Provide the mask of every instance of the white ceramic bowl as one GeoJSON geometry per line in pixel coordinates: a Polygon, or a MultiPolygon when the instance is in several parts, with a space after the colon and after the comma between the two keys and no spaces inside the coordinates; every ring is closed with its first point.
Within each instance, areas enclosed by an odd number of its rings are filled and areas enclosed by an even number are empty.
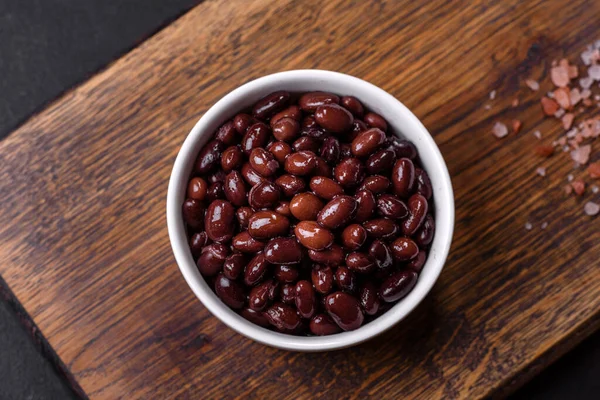
{"type": "Polygon", "coordinates": [[[169,235],[175,258],[186,281],[195,294],[210,312],[231,328],[243,335],[261,343],[283,349],[302,351],[325,351],[352,346],[372,338],[388,329],[403,319],[416,307],[432,288],[442,269],[450,247],[454,224],[454,197],[448,170],[436,144],[422,123],[399,101],[383,90],[361,79],[335,72],[319,70],[295,70],[265,76],[245,84],[223,97],[200,118],[187,137],[176,159],[169,183],[167,201],[167,219],[169,235]],[[414,289],[385,314],[356,330],[323,337],[300,337],[275,332],[265,329],[246,320],[234,312],[217,297],[198,271],[189,248],[181,212],[181,206],[184,200],[188,181],[196,157],[199,151],[212,135],[218,126],[241,110],[250,106],[258,99],[276,90],[285,90],[293,92],[326,91],[342,95],[354,95],[369,109],[381,115],[387,120],[392,132],[411,141],[416,145],[424,168],[429,174],[433,186],[436,229],[430,252],[414,289]]]}

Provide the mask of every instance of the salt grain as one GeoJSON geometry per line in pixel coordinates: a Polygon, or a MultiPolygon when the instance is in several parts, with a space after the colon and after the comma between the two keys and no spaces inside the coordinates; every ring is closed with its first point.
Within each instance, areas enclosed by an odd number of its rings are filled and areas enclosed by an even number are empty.
{"type": "Polygon", "coordinates": [[[588,73],[589,77],[597,81],[600,80],[600,65],[593,65],[588,68],[588,73]]]}
{"type": "Polygon", "coordinates": [[[492,90],[489,94],[489,96],[490,100],[494,100],[496,96],[496,90],[492,90]]]}
{"type": "Polygon", "coordinates": [[[581,58],[585,65],[591,65],[592,61],[592,59],[593,49],[588,49],[582,53],[581,54],[581,58]]]}
{"type": "Polygon", "coordinates": [[[586,164],[589,160],[590,155],[591,151],[591,145],[588,144],[580,147],[571,151],[571,158],[576,162],[580,164],[586,164]]]}
{"type": "Polygon", "coordinates": [[[508,135],[508,130],[507,126],[503,123],[499,122],[496,122],[493,127],[492,131],[493,135],[497,137],[498,138],[502,138],[508,135]]]}
{"type": "Polygon", "coordinates": [[[573,138],[577,135],[578,131],[578,128],[573,128],[566,133],[566,137],[569,138],[573,138]]]}
{"type": "Polygon", "coordinates": [[[490,110],[491,109],[491,105],[487,104],[484,106],[485,111],[486,110],[490,110]]]}
{"type": "Polygon", "coordinates": [[[570,80],[569,77],[568,69],[563,66],[565,65],[559,65],[561,66],[552,67],[550,73],[551,79],[555,86],[562,87],[566,87],[569,83],[570,80]]]}
{"type": "Polygon", "coordinates": [[[533,91],[535,91],[539,90],[539,83],[536,81],[531,79],[527,79],[525,82],[528,87],[533,91]]]}
{"type": "Polygon", "coordinates": [[[578,88],[573,88],[570,93],[570,102],[572,106],[574,106],[581,100],[581,96],[580,92],[578,88]]]}
{"type": "Polygon", "coordinates": [[[563,148],[563,152],[568,152],[570,151],[570,147],[568,145],[564,145],[563,148]]]}
{"type": "Polygon", "coordinates": [[[593,83],[593,78],[589,77],[581,78],[579,82],[581,87],[584,89],[589,89],[593,83]]]}
{"type": "Polygon", "coordinates": [[[528,221],[525,225],[525,229],[527,230],[531,230],[532,228],[532,224],[529,222],[528,221]]]}
{"type": "Polygon", "coordinates": [[[600,192],[600,187],[596,186],[598,185],[593,185],[591,188],[591,189],[594,194],[598,194],[596,193],[600,192]]]}
{"type": "Polygon", "coordinates": [[[544,177],[546,176],[546,168],[542,167],[538,167],[536,170],[536,172],[539,176],[544,177]]]}
{"type": "Polygon", "coordinates": [[[591,95],[592,94],[590,90],[588,89],[584,89],[581,93],[581,97],[584,99],[588,99],[591,95]]]}
{"type": "Polygon", "coordinates": [[[543,222],[541,225],[541,229],[546,229],[548,227],[548,223],[547,222],[543,222]]]}
{"type": "Polygon", "coordinates": [[[543,139],[542,138],[541,132],[538,130],[537,130],[533,132],[533,135],[539,140],[543,139]]]}
{"type": "Polygon", "coordinates": [[[568,182],[572,182],[574,178],[575,177],[571,174],[568,174],[567,177],[568,182]]]}
{"type": "Polygon", "coordinates": [[[554,114],[554,117],[559,119],[562,118],[565,113],[565,110],[561,108],[562,109],[558,109],[554,114]]]}
{"type": "Polygon", "coordinates": [[[596,203],[589,201],[584,206],[584,210],[585,214],[589,216],[593,216],[597,215],[600,211],[600,205],[596,203]]]}
{"type": "Polygon", "coordinates": [[[570,113],[566,113],[562,118],[562,121],[564,129],[567,130],[571,128],[574,118],[574,114],[570,113]]]}

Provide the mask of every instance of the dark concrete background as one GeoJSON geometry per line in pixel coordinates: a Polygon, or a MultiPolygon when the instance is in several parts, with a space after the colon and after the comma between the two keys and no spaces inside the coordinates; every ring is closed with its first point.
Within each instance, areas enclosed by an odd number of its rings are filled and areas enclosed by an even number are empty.
{"type": "MultiPolygon", "coordinates": [[[[0,0],[0,140],[27,119],[65,91],[89,77],[172,21],[201,0],[0,0]]],[[[8,399],[13,400],[62,399],[77,398],[56,356],[43,340],[17,302],[6,295],[0,297],[0,400],[8,399]]],[[[513,395],[512,399],[600,399],[600,333],[597,333],[513,395]]]]}

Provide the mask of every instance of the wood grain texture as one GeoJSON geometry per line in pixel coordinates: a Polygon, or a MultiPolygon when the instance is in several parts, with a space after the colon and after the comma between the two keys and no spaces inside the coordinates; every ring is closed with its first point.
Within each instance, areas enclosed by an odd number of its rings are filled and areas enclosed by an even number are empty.
{"type": "Polygon", "coordinates": [[[529,132],[540,128],[547,138],[559,134],[558,124],[543,119],[536,96],[523,86],[524,78],[545,76],[551,58],[576,57],[587,43],[600,37],[600,3],[587,1],[500,1],[413,2],[405,1],[212,1],[203,3],[150,40],[37,115],[0,144],[0,272],[90,398],[303,398],[325,396],[332,398],[479,398],[505,394],[599,326],[600,274],[598,223],[581,214],[581,199],[565,198],[559,189],[572,165],[560,156],[543,162],[550,172],[545,181],[535,175],[534,138],[529,132]],[[299,68],[331,69],[361,77],[389,91],[415,112],[434,135],[449,166],[456,194],[457,222],[450,259],[429,297],[408,319],[379,338],[354,348],[325,354],[299,354],[263,347],[233,332],[209,314],[188,289],[172,257],[166,231],[165,204],[168,177],[179,146],[199,116],[228,91],[249,80],[273,72],[299,68]],[[523,134],[497,142],[489,133],[494,120],[518,117],[525,121],[523,134]],[[499,92],[491,110],[483,109],[492,88],[499,92]],[[522,104],[515,110],[509,104],[518,93],[522,104]],[[522,228],[528,219],[537,225],[530,233],[522,228]],[[538,229],[542,220],[549,223],[547,230],[538,229]]]}

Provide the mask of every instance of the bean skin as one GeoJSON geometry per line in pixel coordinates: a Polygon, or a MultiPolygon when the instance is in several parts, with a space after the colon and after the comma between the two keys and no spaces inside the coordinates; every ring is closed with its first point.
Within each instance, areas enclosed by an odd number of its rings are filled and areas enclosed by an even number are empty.
{"type": "Polygon", "coordinates": [[[272,124],[273,130],[273,135],[277,140],[285,142],[291,142],[298,138],[300,131],[300,125],[298,121],[291,118],[285,117],[280,119],[274,124],[272,124]]]}
{"type": "Polygon", "coordinates": [[[403,221],[402,227],[402,231],[404,235],[409,236],[413,235],[422,225],[424,221],[428,211],[428,203],[426,198],[419,194],[415,194],[409,198],[408,203],[409,214],[408,218],[403,221]]]}
{"type": "Polygon", "coordinates": [[[299,264],[302,258],[302,248],[295,238],[286,238],[280,237],[269,240],[264,250],[265,257],[267,261],[273,264],[285,265],[290,264],[299,264]]]}
{"type": "Polygon", "coordinates": [[[205,228],[209,238],[215,242],[222,243],[227,242],[232,238],[235,227],[234,219],[235,217],[235,211],[231,203],[223,200],[214,200],[209,206],[206,212],[205,224],[205,228]]]}
{"type": "Polygon", "coordinates": [[[269,322],[265,316],[263,312],[253,310],[249,308],[245,308],[240,311],[240,315],[244,318],[253,323],[260,326],[265,328],[270,326],[269,322]]]}
{"type": "Polygon", "coordinates": [[[344,194],[344,189],[337,183],[331,179],[326,177],[320,176],[316,176],[311,179],[309,186],[311,190],[318,196],[323,199],[327,200],[331,200],[336,196],[344,194]]]}
{"type": "Polygon", "coordinates": [[[333,320],[329,315],[325,314],[316,314],[311,320],[309,326],[310,331],[314,334],[318,336],[330,335],[341,332],[341,330],[337,324],[333,320]]]}
{"type": "Polygon", "coordinates": [[[316,163],[315,168],[312,173],[312,175],[325,177],[330,178],[332,177],[332,169],[323,158],[319,157],[316,157],[316,163]]]}
{"type": "Polygon", "coordinates": [[[211,184],[221,182],[221,183],[225,182],[225,178],[226,176],[225,172],[219,169],[210,174],[208,178],[208,182],[211,184]]]}
{"type": "Polygon", "coordinates": [[[394,151],[389,149],[383,149],[369,156],[366,163],[366,168],[368,173],[371,174],[385,173],[391,170],[396,160],[396,155],[394,151]]]}
{"type": "Polygon", "coordinates": [[[334,238],[332,233],[327,229],[321,227],[317,222],[311,221],[300,221],[294,230],[296,236],[299,242],[305,247],[309,249],[318,251],[323,250],[330,246],[333,242],[334,238]]]}
{"type": "Polygon", "coordinates": [[[217,140],[212,140],[205,145],[200,151],[196,160],[194,170],[196,175],[204,175],[208,173],[217,166],[220,160],[220,155],[223,150],[225,146],[221,141],[217,140]]]}
{"type": "Polygon", "coordinates": [[[233,121],[228,121],[219,128],[215,136],[216,139],[221,141],[225,146],[230,146],[234,144],[237,140],[238,133],[237,132],[233,121]]]}
{"type": "Polygon", "coordinates": [[[323,140],[320,150],[320,154],[323,159],[330,165],[336,165],[340,157],[340,145],[339,140],[332,136],[329,136],[323,140]]]}
{"type": "Polygon", "coordinates": [[[372,128],[360,133],[352,142],[351,147],[352,153],[357,157],[364,158],[369,156],[379,148],[385,142],[386,138],[385,133],[381,130],[377,128],[372,128]]]}
{"type": "Polygon", "coordinates": [[[418,154],[416,147],[410,142],[406,140],[400,140],[393,137],[390,141],[390,148],[394,150],[396,154],[397,159],[403,158],[407,158],[411,160],[415,160],[418,154]]]}
{"type": "Polygon", "coordinates": [[[207,182],[203,179],[198,177],[193,177],[190,181],[188,185],[187,193],[187,197],[195,200],[202,201],[205,199],[208,186],[207,182]]]}
{"type": "Polygon", "coordinates": [[[279,112],[272,117],[270,121],[271,127],[274,128],[274,125],[283,118],[290,118],[296,121],[300,121],[302,117],[302,113],[299,107],[295,105],[293,105],[279,112]]]}
{"type": "Polygon", "coordinates": [[[305,189],[306,185],[305,181],[301,178],[294,175],[289,174],[285,174],[276,179],[275,183],[282,189],[284,196],[291,197],[301,192],[305,189]]]}
{"type": "Polygon", "coordinates": [[[420,250],[417,256],[406,264],[407,268],[418,273],[420,273],[426,261],[427,257],[426,251],[420,250]]]}
{"type": "Polygon", "coordinates": [[[382,300],[389,303],[397,301],[405,297],[414,287],[416,285],[418,274],[413,271],[398,271],[385,280],[380,286],[379,293],[382,300]]]}
{"type": "Polygon", "coordinates": [[[282,302],[286,304],[294,304],[295,302],[295,284],[287,283],[281,285],[280,292],[280,297],[282,302]]]}
{"type": "Polygon", "coordinates": [[[287,107],[290,99],[290,94],[285,91],[277,91],[272,93],[271,93],[257,101],[254,106],[252,111],[254,118],[265,119],[282,110],[287,107]]]}
{"type": "Polygon", "coordinates": [[[394,194],[402,198],[408,198],[414,189],[415,175],[415,170],[413,162],[407,158],[402,158],[397,160],[392,170],[392,179],[391,179],[394,189],[394,194]]]}
{"type": "Polygon", "coordinates": [[[318,214],[317,220],[321,226],[330,229],[336,229],[347,224],[354,216],[357,208],[356,200],[352,197],[344,195],[339,195],[324,206],[318,214]]]}
{"type": "Polygon", "coordinates": [[[427,173],[423,170],[419,168],[415,168],[416,192],[422,195],[428,200],[430,200],[433,194],[432,184],[427,173]]]}
{"type": "Polygon", "coordinates": [[[366,124],[370,127],[378,128],[384,132],[387,132],[388,126],[388,125],[384,118],[382,117],[378,114],[372,112],[368,112],[370,113],[365,114],[363,119],[366,124]]]}
{"type": "Polygon", "coordinates": [[[199,271],[205,276],[215,276],[221,271],[228,253],[227,247],[218,243],[214,243],[203,248],[197,263],[199,271]]]}
{"type": "Polygon", "coordinates": [[[237,146],[230,146],[222,153],[221,158],[221,166],[223,170],[227,173],[242,166],[244,161],[244,156],[242,150],[237,146]]]}
{"type": "Polygon", "coordinates": [[[252,187],[248,195],[248,201],[251,207],[255,209],[272,208],[278,203],[282,196],[282,192],[279,186],[273,182],[263,181],[252,187]]]}
{"type": "Polygon", "coordinates": [[[262,280],[270,264],[268,262],[265,257],[263,253],[259,253],[253,257],[251,261],[246,265],[244,272],[244,283],[248,286],[253,286],[262,280]]]}
{"type": "Polygon", "coordinates": [[[390,249],[383,241],[379,240],[374,240],[369,249],[369,254],[376,264],[378,268],[382,270],[386,270],[393,265],[393,259],[392,254],[390,249]]]}
{"type": "Polygon", "coordinates": [[[294,308],[286,304],[280,303],[275,303],[265,311],[265,315],[270,324],[279,330],[284,332],[288,331],[292,331],[299,327],[301,323],[300,317],[299,317],[294,308]]]}
{"type": "Polygon", "coordinates": [[[301,130],[303,131],[307,131],[313,128],[318,128],[318,126],[313,116],[309,115],[303,118],[301,122],[301,130]]]}
{"type": "Polygon", "coordinates": [[[279,167],[279,164],[272,154],[266,150],[262,148],[254,148],[251,152],[249,158],[249,162],[252,168],[259,174],[264,177],[268,177],[272,176],[276,172],[279,167]]]}
{"type": "Polygon", "coordinates": [[[311,279],[314,287],[317,292],[321,294],[326,294],[330,293],[333,288],[334,280],[334,275],[332,269],[328,266],[315,266],[311,271],[311,279]]]}
{"type": "Polygon", "coordinates": [[[274,211],[278,213],[287,217],[291,217],[292,215],[290,211],[290,203],[286,201],[279,201],[275,206],[274,211]]]}
{"type": "Polygon", "coordinates": [[[312,137],[308,136],[302,136],[295,141],[292,145],[293,150],[296,152],[305,151],[309,151],[316,154],[320,148],[320,141],[312,137]]]}
{"type": "Polygon", "coordinates": [[[284,283],[292,283],[297,280],[299,276],[299,272],[295,266],[287,265],[277,265],[274,270],[274,275],[277,280],[284,283]]]}
{"type": "Polygon", "coordinates": [[[211,184],[207,190],[206,201],[207,203],[211,203],[215,200],[219,199],[223,199],[225,198],[224,191],[224,186],[222,182],[217,182],[212,184],[211,184]]]}
{"type": "Polygon", "coordinates": [[[367,232],[368,236],[377,239],[384,238],[382,239],[390,238],[396,235],[398,231],[398,227],[392,220],[385,218],[377,218],[365,222],[363,225],[367,232]]]}
{"type": "Polygon", "coordinates": [[[244,153],[249,154],[255,148],[261,147],[265,147],[269,139],[269,136],[271,132],[270,128],[265,124],[261,122],[257,122],[249,127],[247,131],[243,137],[241,144],[241,148],[244,153]]]}
{"type": "Polygon", "coordinates": [[[248,231],[254,238],[259,240],[272,238],[277,236],[281,236],[287,233],[289,228],[289,221],[287,217],[272,211],[258,211],[251,216],[249,220],[248,231]]]}
{"type": "Polygon", "coordinates": [[[242,166],[241,173],[247,183],[251,186],[253,186],[267,179],[263,177],[259,174],[251,167],[249,163],[246,163],[242,166]]]}
{"type": "Polygon", "coordinates": [[[254,213],[250,207],[241,207],[237,209],[236,214],[237,219],[239,224],[242,229],[246,229],[248,225],[250,217],[254,214],[252,213],[254,213]]]}
{"type": "Polygon", "coordinates": [[[369,176],[364,179],[363,182],[359,188],[359,190],[368,190],[375,194],[380,194],[386,192],[390,186],[390,181],[387,177],[380,175],[372,175],[374,176],[369,176]]]}
{"type": "Polygon", "coordinates": [[[309,220],[316,220],[319,213],[324,205],[322,201],[317,197],[313,194],[308,192],[303,192],[305,193],[300,193],[294,196],[290,202],[290,211],[294,217],[301,221],[309,220]]]}
{"type": "Polygon", "coordinates": [[[376,206],[376,200],[372,192],[368,190],[360,190],[355,194],[355,198],[357,202],[357,210],[354,219],[355,222],[360,223],[364,222],[371,218],[375,210],[376,206]]]}
{"type": "Polygon", "coordinates": [[[231,171],[225,178],[224,190],[225,196],[230,203],[236,206],[241,206],[245,205],[247,200],[246,195],[246,187],[242,175],[237,171],[231,171]]]}
{"type": "Polygon", "coordinates": [[[419,248],[415,242],[412,239],[404,237],[399,237],[392,243],[391,248],[394,259],[401,262],[408,261],[417,257],[419,252],[419,248]]]}
{"type": "Polygon", "coordinates": [[[243,254],[239,253],[233,253],[228,256],[225,260],[223,266],[223,274],[229,279],[234,280],[238,279],[241,275],[247,262],[246,258],[243,254]]]}
{"type": "Polygon", "coordinates": [[[359,295],[360,303],[365,314],[370,315],[375,315],[379,310],[380,306],[380,302],[378,294],[378,288],[371,282],[366,282],[359,290],[359,295]]]}
{"type": "Polygon", "coordinates": [[[210,244],[210,240],[205,232],[197,232],[192,235],[189,242],[190,249],[194,258],[197,259],[200,255],[202,250],[206,245],[210,244]]]}
{"type": "Polygon", "coordinates": [[[327,296],[325,303],[325,307],[331,318],[335,321],[337,325],[345,331],[348,331],[358,329],[362,324],[364,320],[364,316],[361,310],[358,300],[354,297],[346,293],[340,292],[336,292],[327,296]]]}
{"type": "Polygon", "coordinates": [[[385,217],[392,219],[398,219],[405,218],[408,214],[408,209],[405,203],[393,195],[383,194],[378,197],[377,202],[377,206],[379,214],[385,217]]]}
{"type": "Polygon", "coordinates": [[[337,286],[342,290],[350,292],[354,292],[356,289],[356,280],[354,274],[348,268],[344,266],[339,266],[336,270],[334,275],[337,286]]]}
{"type": "Polygon", "coordinates": [[[317,306],[315,293],[311,283],[305,280],[300,280],[302,281],[297,282],[295,287],[296,291],[295,303],[299,314],[304,318],[311,318],[315,314],[317,306]]]}
{"type": "Polygon", "coordinates": [[[257,122],[253,117],[247,114],[242,113],[235,115],[233,122],[234,122],[234,126],[236,130],[240,135],[244,135],[248,129],[251,125],[257,122]]]}
{"type": "Polygon", "coordinates": [[[364,108],[362,104],[356,97],[350,96],[343,96],[340,102],[342,106],[343,106],[352,113],[354,117],[361,118],[364,114],[364,108]]]}
{"type": "Polygon", "coordinates": [[[338,134],[345,132],[351,129],[354,119],[352,114],[346,109],[336,104],[326,104],[318,107],[315,111],[314,117],[317,124],[327,131],[338,134]]]}
{"type": "Polygon", "coordinates": [[[303,111],[314,113],[318,107],[325,104],[339,104],[340,98],[333,94],[324,92],[320,92],[311,92],[303,94],[300,98],[298,103],[300,107],[303,111]]]}
{"type": "Polygon", "coordinates": [[[244,293],[244,289],[242,285],[241,285],[235,281],[229,279],[222,274],[219,274],[215,281],[215,291],[218,297],[226,304],[230,307],[234,309],[240,309],[244,307],[246,297],[244,293]]]}
{"type": "Polygon", "coordinates": [[[309,151],[301,151],[296,153],[290,154],[286,159],[284,165],[284,169],[290,174],[300,176],[307,175],[312,172],[316,165],[316,156],[313,152],[309,151]]]}
{"type": "Polygon", "coordinates": [[[349,188],[359,185],[362,181],[364,177],[364,168],[361,162],[356,158],[348,158],[341,161],[334,169],[334,176],[338,183],[344,187],[349,188]]]}
{"type": "Polygon", "coordinates": [[[232,246],[234,249],[243,253],[248,253],[253,254],[262,251],[265,246],[265,242],[260,241],[252,237],[247,231],[243,231],[234,236],[232,240],[232,246]]]}
{"type": "Polygon", "coordinates": [[[281,141],[276,141],[267,146],[267,150],[272,154],[279,164],[283,165],[287,156],[292,153],[292,149],[289,144],[281,141]]]}
{"type": "Polygon", "coordinates": [[[352,252],[347,255],[346,260],[346,266],[352,271],[359,273],[365,274],[370,273],[374,271],[376,267],[375,261],[367,254],[359,252],[352,252]]]}
{"type": "Polygon", "coordinates": [[[356,250],[362,246],[365,242],[367,238],[367,233],[363,226],[357,224],[353,224],[346,227],[343,231],[341,236],[344,247],[349,250],[356,250]]]}
{"type": "Polygon", "coordinates": [[[415,242],[419,245],[420,248],[425,248],[429,246],[432,241],[434,236],[435,226],[434,220],[431,214],[427,214],[424,221],[422,225],[416,233],[414,238],[415,242]]]}
{"type": "Polygon", "coordinates": [[[250,308],[256,311],[262,311],[274,298],[274,294],[277,289],[278,291],[278,284],[272,280],[268,280],[254,287],[250,291],[248,301],[250,308]]]}
{"type": "MultiPolygon", "coordinates": [[[[355,120],[353,123],[352,127],[350,132],[346,134],[346,140],[351,143],[360,133],[366,131],[368,128],[366,124],[363,121],[359,120],[355,120]]],[[[349,153],[344,157],[348,157],[351,156],[351,147],[349,144],[348,151],[349,153]]]]}
{"type": "Polygon", "coordinates": [[[339,245],[333,244],[329,248],[320,251],[312,250],[308,250],[308,254],[310,259],[316,263],[323,265],[334,267],[338,266],[343,263],[344,259],[344,253],[342,249],[339,245]]]}
{"type": "Polygon", "coordinates": [[[191,199],[186,199],[182,207],[182,214],[184,222],[192,229],[201,230],[204,228],[204,208],[202,204],[199,200],[191,199]]]}

